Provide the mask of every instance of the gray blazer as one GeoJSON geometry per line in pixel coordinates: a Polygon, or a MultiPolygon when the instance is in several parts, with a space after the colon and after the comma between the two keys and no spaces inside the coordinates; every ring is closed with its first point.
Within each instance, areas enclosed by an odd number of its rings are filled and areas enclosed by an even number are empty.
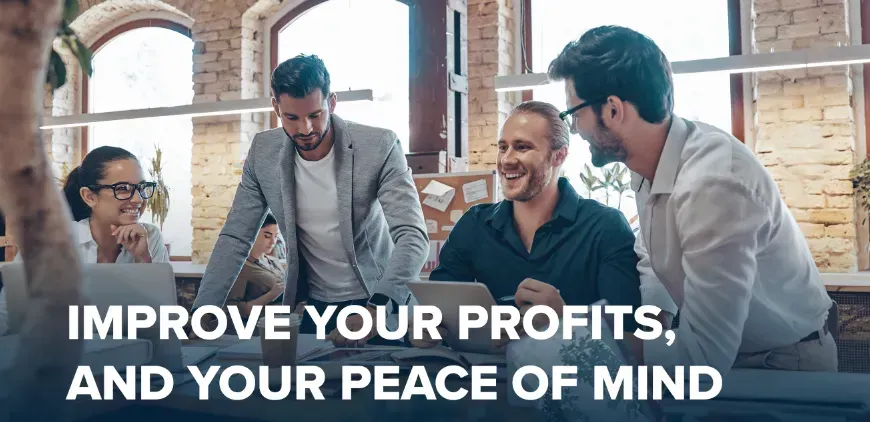
{"type": "MultiPolygon", "coordinates": [[[[334,138],[341,237],[348,260],[368,294],[382,293],[403,306],[412,298],[405,282],[417,279],[429,253],[429,242],[419,197],[399,141],[392,131],[346,121],[333,114],[331,118],[334,138]]],[[[217,241],[203,277],[193,308],[209,305],[222,306],[248,255],[267,212],[271,210],[286,241],[287,267],[283,304],[293,306],[307,298],[307,282],[304,263],[297,247],[295,207],[294,145],[281,127],[259,133],[253,139],[231,209],[217,241]]]]}

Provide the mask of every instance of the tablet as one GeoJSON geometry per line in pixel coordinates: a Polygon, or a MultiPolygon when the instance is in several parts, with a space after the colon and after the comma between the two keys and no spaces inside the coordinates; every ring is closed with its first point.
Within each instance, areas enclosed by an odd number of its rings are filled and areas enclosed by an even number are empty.
{"type": "Polygon", "coordinates": [[[440,309],[442,316],[442,324],[447,331],[444,340],[448,346],[459,352],[502,354],[503,350],[493,346],[489,321],[483,328],[469,330],[469,338],[465,340],[459,339],[460,329],[460,306],[481,306],[488,310],[498,304],[484,283],[475,282],[437,281],[409,281],[408,286],[420,305],[436,306],[440,309]]]}

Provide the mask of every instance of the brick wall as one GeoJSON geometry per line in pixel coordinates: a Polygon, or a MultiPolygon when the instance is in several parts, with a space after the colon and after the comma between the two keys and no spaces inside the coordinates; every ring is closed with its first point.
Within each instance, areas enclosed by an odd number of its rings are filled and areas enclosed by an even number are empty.
{"type": "MultiPolygon", "coordinates": [[[[774,176],[791,211],[799,222],[821,271],[855,271],[857,267],[855,206],[849,171],[855,160],[855,131],[851,77],[848,66],[840,66],[756,73],[754,77],[756,153],[774,176]]],[[[764,53],[849,44],[845,0],[754,0],[753,7],[752,43],[754,52],[764,53]]]]}
{"type": "Polygon", "coordinates": [[[468,57],[469,79],[469,126],[468,130],[469,148],[469,170],[483,170],[495,168],[499,130],[508,113],[522,99],[519,93],[499,93],[494,91],[494,76],[514,73],[514,43],[519,41],[515,26],[515,20],[519,15],[520,0],[468,0],[468,28],[469,34],[468,57]]]}
{"type": "MultiPolygon", "coordinates": [[[[856,263],[855,212],[848,172],[854,160],[855,125],[851,100],[851,77],[846,67],[758,73],[753,79],[756,152],[777,180],[792,212],[798,218],[820,267],[825,271],[854,271],[856,263]]],[[[194,56],[193,74],[194,103],[262,96],[264,46],[263,20],[277,12],[283,3],[278,0],[193,1],[189,0],[81,0],[82,13],[73,26],[90,42],[125,18],[147,11],[170,12],[193,22],[194,56]]],[[[495,168],[497,132],[510,109],[522,99],[519,93],[495,93],[493,88],[495,75],[515,72],[514,43],[519,41],[515,22],[519,15],[519,0],[468,0],[469,125],[469,164],[472,170],[495,168]]],[[[192,155],[193,189],[194,262],[206,261],[230,206],[251,137],[266,126],[267,114],[195,118],[192,155]]],[[[753,0],[753,24],[745,33],[752,36],[753,50],[766,52],[844,44],[848,42],[845,0],[753,0]]],[[[46,140],[58,174],[63,163],[77,164],[78,129],[53,130],[46,140]]],[[[57,115],[79,112],[78,84],[72,84],[46,100],[46,108],[57,115]]],[[[72,82],[79,78],[74,65],[69,68],[72,82]]]]}
{"type": "MultiPolygon", "coordinates": [[[[195,2],[191,0],[80,0],[81,13],[71,25],[87,44],[95,42],[100,36],[123,22],[148,14],[160,13],[172,15],[179,21],[192,22],[193,54],[193,103],[262,97],[264,36],[263,25],[265,18],[277,12],[283,4],[280,0],[242,0],[232,1],[216,0],[195,2]]],[[[242,165],[253,135],[265,128],[268,113],[193,118],[192,178],[193,212],[191,224],[194,228],[192,261],[200,263],[207,261],[232,202],[241,172],[242,165]]],[[[78,164],[83,153],[80,149],[81,129],[55,129],[45,133],[46,147],[54,164],[56,175],[61,176],[64,163],[69,168],[78,164]]],[[[54,94],[46,93],[46,113],[57,116],[81,112],[79,73],[76,63],[68,60],[69,84],[54,94]]]]}

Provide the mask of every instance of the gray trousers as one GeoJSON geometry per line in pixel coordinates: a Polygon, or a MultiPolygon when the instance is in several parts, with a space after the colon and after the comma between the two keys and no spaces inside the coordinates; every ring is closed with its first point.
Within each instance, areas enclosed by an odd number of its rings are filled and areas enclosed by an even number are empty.
{"type": "Polygon", "coordinates": [[[838,361],[837,346],[830,332],[821,331],[819,339],[811,340],[780,347],[764,352],[739,354],[733,367],[738,368],[769,369],[778,370],[838,372],[838,361]]]}

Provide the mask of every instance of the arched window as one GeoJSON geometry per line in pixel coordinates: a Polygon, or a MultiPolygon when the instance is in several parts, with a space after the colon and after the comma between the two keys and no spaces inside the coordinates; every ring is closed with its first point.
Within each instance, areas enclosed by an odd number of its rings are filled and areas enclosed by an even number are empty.
{"type": "MultiPolygon", "coordinates": [[[[185,105],[191,104],[194,93],[192,79],[193,69],[192,56],[193,42],[189,36],[189,30],[177,24],[150,19],[126,24],[105,35],[92,46],[94,71],[90,80],[83,83],[83,111],[91,113],[185,105]]],[[[162,228],[164,239],[170,246],[172,256],[191,256],[193,231],[192,226],[192,121],[190,117],[165,117],[155,119],[126,120],[90,125],[83,133],[83,154],[99,146],[110,145],[127,149],[137,156],[142,164],[146,179],[155,180],[149,172],[157,148],[162,149],[162,169],[164,181],[169,188],[170,206],[167,218],[162,228]]],[[[152,222],[150,212],[143,215],[142,221],[152,222]]]]}
{"type": "Polygon", "coordinates": [[[407,4],[396,0],[331,0],[305,2],[280,18],[273,27],[271,70],[281,62],[299,54],[315,54],[323,60],[330,73],[332,91],[373,89],[374,101],[344,102],[338,104],[334,113],[347,120],[393,130],[399,138],[405,153],[409,152],[409,13],[407,4]],[[370,55],[374,48],[379,53],[375,56],[370,55]],[[327,27],[340,29],[327,31],[327,27]]]}
{"type": "MultiPolygon", "coordinates": [[[[586,31],[601,25],[619,25],[633,29],[651,38],[672,62],[729,56],[731,43],[731,32],[740,28],[729,29],[729,1],[703,2],[692,0],[670,0],[664,3],[629,0],[615,0],[608,2],[579,2],[571,0],[526,1],[525,5],[530,7],[531,24],[529,45],[525,47],[532,57],[531,71],[546,73],[548,66],[568,42],[575,40],[586,31]]],[[[675,113],[684,118],[703,121],[727,131],[732,132],[732,96],[730,76],[726,73],[707,73],[703,74],[674,74],[675,113]]],[[[590,168],[593,176],[600,182],[614,165],[599,169],[592,167],[588,144],[575,134],[571,140],[568,159],[563,167],[565,175],[580,194],[620,208],[629,220],[638,214],[630,187],[626,188],[621,199],[616,186],[595,189],[592,193],[587,186],[586,165],[590,168]]],[[[563,110],[566,106],[563,83],[558,83],[534,89],[533,99],[548,102],[563,110]]],[[[628,171],[625,171],[624,182],[629,183],[628,171]]]]}

